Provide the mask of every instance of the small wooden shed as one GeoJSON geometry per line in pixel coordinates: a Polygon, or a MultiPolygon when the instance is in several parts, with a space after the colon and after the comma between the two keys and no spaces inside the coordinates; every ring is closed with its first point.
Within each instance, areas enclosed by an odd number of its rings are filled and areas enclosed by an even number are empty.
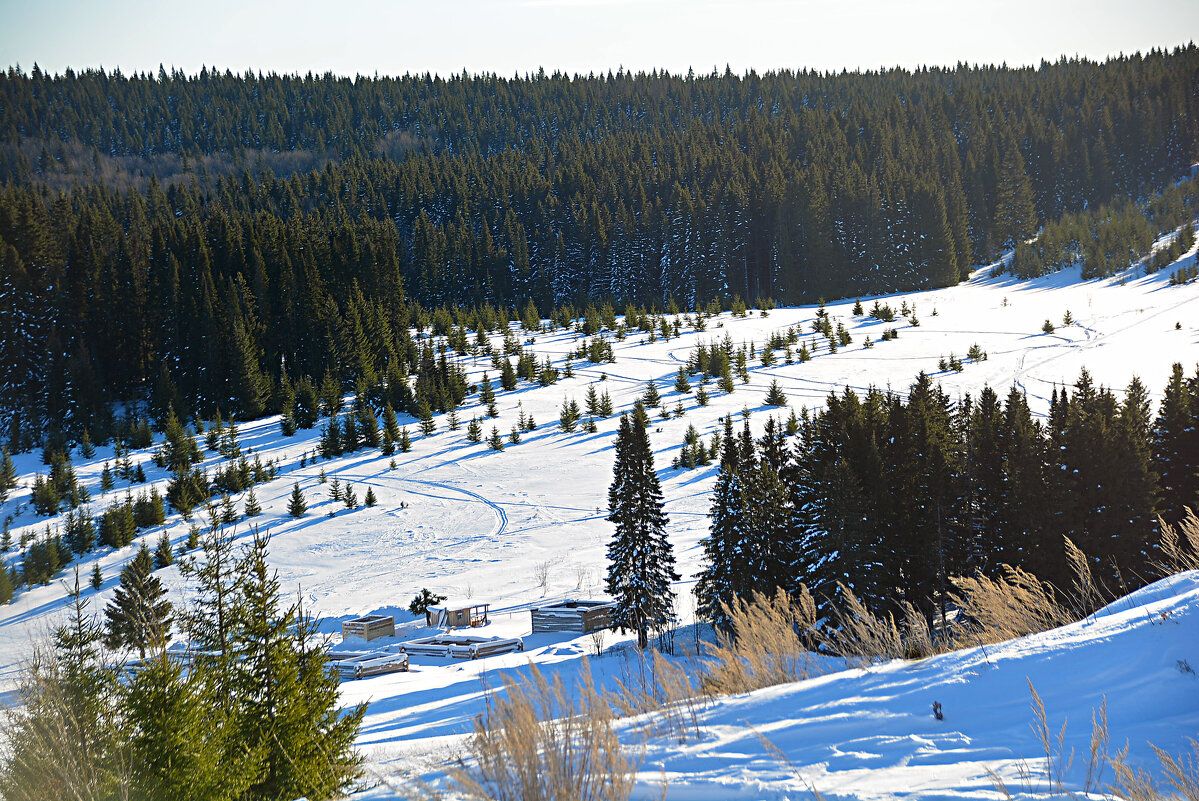
{"type": "Polygon", "coordinates": [[[385,615],[369,615],[343,622],[342,627],[342,635],[343,639],[350,637],[358,637],[368,641],[378,637],[395,635],[394,617],[385,615]]]}
{"type": "Polygon", "coordinates": [[[611,623],[613,604],[605,601],[581,601],[568,599],[560,602],[531,609],[532,625],[533,633],[564,631],[586,633],[608,628],[611,623]]]}
{"type": "Polygon", "coordinates": [[[426,613],[426,625],[432,627],[450,628],[465,627],[479,627],[488,624],[489,604],[480,604],[464,607],[429,607],[426,613]]]}

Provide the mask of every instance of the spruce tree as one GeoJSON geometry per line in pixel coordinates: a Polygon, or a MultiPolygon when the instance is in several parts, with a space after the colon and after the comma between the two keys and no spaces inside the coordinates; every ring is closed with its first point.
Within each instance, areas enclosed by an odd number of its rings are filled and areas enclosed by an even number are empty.
{"type": "Polygon", "coordinates": [[[713,492],[708,536],[702,542],[705,563],[696,585],[697,611],[703,618],[719,625],[726,623],[722,605],[731,605],[747,582],[748,565],[746,558],[747,518],[741,471],[742,454],[736,438],[733,434],[731,417],[725,417],[720,466],[713,492]]]}
{"type": "Polygon", "coordinates": [[[1199,398],[1191,399],[1181,363],[1174,363],[1153,428],[1153,467],[1159,476],[1163,519],[1172,523],[1182,519],[1185,507],[1199,508],[1199,457],[1192,448],[1199,446],[1199,432],[1190,430],[1193,424],[1191,406],[1195,402],[1196,412],[1195,417],[1199,419],[1199,398]]]}
{"type": "Polygon", "coordinates": [[[0,606],[9,603],[14,595],[15,589],[7,567],[0,559],[0,606]]]}
{"type": "Polygon", "coordinates": [[[258,769],[247,798],[328,798],[339,792],[358,775],[360,758],[352,749],[365,709],[364,704],[349,710],[338,709],[339,679],[328,667],[323,649],[314,641],[315,625],[298,604],[287,605],[282,599],[277,575],[267,564],[269,537],[255,529],[251,543],[238,563],[235,620],[231,640],[233,651],[238,654],[230,694],[235,704],[235,716],[242,747],[259,756],[258,769]]]}
{"type": "Polygon", "coordinates": [[[479,399],[481,404],[486,405],[492,405],[495,401],[495,395],[489,379],[488,375],[485,371],[480,382],[479,399]]]}
{"type": "Polygon", "coordinates": [[[594,384],[589,384],[586,391],[584,407],[588,415],[599,416],[599,396],[594,384]]]}
{"type": "Polygon", "coordinates": [[[373,491],[373,487],[368,486],[366,494],[364,497],[363,502],[366,507],[372,507],[377,504],[377,498],[373,491]]]}
{"type": "Polygon", "coordinates": [[[250,486],[245,499],[244,512],[246,517],[256,517],[262,513],[262,508],[258,501],[254,487],[250,486]]]}
{"type": "Polygon", "coordinates": [[[493,425],[493,429],[491,435],[488,439],[488,445],[491,450],[496,451],[500,451],[504,450],[503,440],[497,427],[493,425]]]}
{"type": "Polygon", "coordinates": [[[649,382],[642,400],[645,406],[649,408],[654,408],[661,404],[661,397],[655,382],[652,378],[649,382]]]}
{"type": "Polygon", "coordinates": [[[233,633],[236,621],[238,575],[233,532],[222,529],[212,529],[199,541],[200,553],[180,563],[180,573],[195,584],[195,600],[181,617],[181,627],[187,632],[193,647],[202,655],[202,660],[215,668],[213,672],[222,691],[227,688],[229,663],[234,653],[233,633]]]}
{"type": "Polygon", "coordinates": [[[691,392],[691,388],[685,368],[680,367],[678,371],[674,385],[675,391],[686,394],[691,392]]]}
{"type": "Polygon", "coordinates": [[[639,649],[647,647],[650,633],[662,630],[674,617],[674,594],[671,583],[680,579],[674,568],[674,555],[665,531],[667,522],[662,493],[654,467],[644,414],[622,415],[615,446],[616,453],[613,481],[609,489],[609,520],[617,528],[608,548],[607,592],[614,600],[612,623],[613,629],[636,631],[639,649]]]}
{"type": "Polygon", "coordinates": [[[172,549],[169,537],[164,529],[160,537],[154,553],[154,565],[155,569],[160,569],[171,565],[174,561],[174,553],[172,549]]]}
{"type": "Polygon", "coordinates": [[[288,506],[288,514],[294,518],[302,517],[307,512],[307,506],[305,498],[299,487],[298,483],[294,483],[288,506]]]}
{"type": "Polygon", "coordinates": [[[90,584],[93,590],[99,591],[101,589],[103,582],[103,577],[99,561],[93,563],[93,568],[90,581],[90,584]]]}
{"type": "Polygon", "coordinates": [[[420,427],[422,435],[426,437],[432,436],[436,430],[436,425],[429,407],[423,400],[418,404],[417,416],[420,422],[420,427]]]}
{"type": "Polygon", "coordinates": [[[395,412],[390,403],[386,403],[384,410],[384,430],[385,434],[393,442],[398,441],[400,432],[398,423],[395,412]]]}
{"type": "Polygon", "coordinates": [[[120,695],[119,709],[129,737],[122,745],[129,765],[129,783],[136,798],[182,801],[201,798],[216,801],[233,801],[244,796],[256,772],[254,752],[239,747],[237,730],[230,723],[227,698],[214,698],[206,686],[202,668],[185,672],[181,664],[161,653],[146,660],[142,669],[132,675],[120,695]]]}
{"type": "Polygon", "coordinates": [[[0,449],[0,503],[7,499],[7,493],[17,485],[17,475],[15,467],[7,448],[0,449]]]}
{"type": "Polygon", "coordinates": [[[171,639],[172,605],[166,598],[166,590],[153,574],[153,560],[149,549],[143,544],[135,558],[121,571],[120,582],[113,599],[105,609],[106,625],[105,645],[111,649],[133,648],[137,650],[140,658],[144,658],[147,650],[163,649],[171,639]]]}
{"type": "Polygon", "coordinates": [[[787,399],[780,386],[776,378],[771,384],[765,399],[765,405],[778,407],[786,405],[787,399]]]}
{"type": "Polygon", "coordinates": [[[283,412],[280,419],[280,432],[283,437],[291,437],[295,435],[297,431],[297,425],[292,412],[289,408],[283,412]]]}
{"type": "Polygon", "coordinates": [[[606,418],[613,414],[613,403],[607,390],[605,390],[600,397],[599,408],[599,416],[606,418]]]}

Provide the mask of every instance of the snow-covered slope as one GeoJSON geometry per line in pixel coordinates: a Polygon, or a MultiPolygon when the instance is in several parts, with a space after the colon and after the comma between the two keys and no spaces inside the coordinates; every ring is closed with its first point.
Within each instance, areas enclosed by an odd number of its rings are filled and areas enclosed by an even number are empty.
{"type": "MultiPolygon", "coordinates": [[[[1035,411],[1045,412],[1052,385],[1072,382],[1085,365],[1097,381],[1119,390],[1138,374],[1158,399],[1174,361],[1192,371],[1199,360],[1199,283],[1168,287],[1168,273],[1082,282],[1075,270],[1024,283],[983,270],[958,287],[884,298],[894,309],[915,305],[919,327],[851,315],[852,301],[828,305],[829,314],[849,327],[854,343],[804,364],[750,365],[750,381],[726,396],[712,385],[709,407],[671,389],[675,373],[698,343],[725,337],[762,345],[771,332],[802,325],[801,342],[812,341],[813,306],[709,319],[707,330],[649,344],[640,333],[615,343],[615,364],[574,363],[574,376],[548,387],[496,393],[501,417],[483,422],[506,436],[521,409],[534,415],[539,427],[500,453],[465,441],[465,420],[483,413],[475,395],[459,414],[464,426],[455,432],[439,417],[436,435],[422,439],[409,419],[415,447],[394,461],[368,450],[301,467],[300,456],[316,450],[317,430],[282,439],[276,418],[241,425],[242,446],[279,463],[280,477],[256,490],[264,512],[255,522],[272,533],[271,556],[285,587],[299,588],[329,634],[339,632],[342,620],[370,613],[395,614],[403,638],[420,633],[406,606],[423,586],[450,596],[451,601],[493,604],[488,634],[528,635],[528,607],[548,598],[601,596],[609,525],[604,519],[616,417],[599,421],[598,433],[561,433],[555,425],[563,398],[583,399],[588,383],[609,391],[618,411],[630,407],[652,377],[670,409],[682,401],[685,417],[659,421],[651,432],[680,570],[680,612],[688,619],[715,467],[673,471],[668,467],[691,423],[707,437],[723,415],[749,409],[756,427],[778,411],[762,405],[766,389],[777,378],[793,408],[819,405],[831,390],[877,385],[904,392],[919,370],[933,373],[951,395],[1016,384],[1026,390],[1035,411]],[[377,507],[346,510],[317,479],[321,470],[379,498],[377,507]],[[990,357],[959,372],[937,373],[940,357],[961,356],[976,342],[990,357]],[[286,516],[287,497],[294,482],[308,495],[309,514],[297,521],[286,516]],[[879,343],[881,329],[895,327],[899,338],[879,343]],[[1040,330],[1047,318],[1058,327],[1052,334],[1040,330]],[[1076,323],[1061,325],[1068,310],[1076,323]]],[[[860,798],[919,788],[915,776],[935,776],[948,795],[978,791],[982,767],[1029,753],[1013,744],[1028,731],[1026,668],[1045,697],[1052,721],[1070,709],[1072,737],[1089,734],[1088,710],[1103,692],[1147,699],[1112,717],[1113,738],[1136,737],[1171,746],[1199,730],[1195,706],[1180,696],[1150,696],[1148,677],[1191,682],[1191,699],[1199,689],[1173,666],[1179,658],[1199,667],[1199,654],[1172,653],[1163,643],[1183,641],[1170,632],[1195,632],[1194,620],[1179,611],[1179,621],[1149,628],[1136,614],[1111,616],[986,654],[969,652],[929,661],[834,676],[723,703],[706,712],[707,739],[678,748],[650,744],[645,774],[665,769],[678,797],[730,797],[722,782],[744,780],[746,797],[763,796],[776,780],[794,796],[804,783],[770,758],[739,719],[748,718],[788,754],[827,798],[852,789],[860,798]],[[1055,707],[1046,688],[1056,675],[1062,694],[1092,672],[1094,680],[1077,704],[1055,707]],[[943,703],[947,720],[933,729],[932,701],[943,703]]],[[[464,732],[480,706],[482,675],[535,663],[575,671],[591,639],[537,634],[526,639],[526,652],[469,662],[414,659],[414,671],[343,684],[346,701],[372,700],[360,740],[378,774],[399,770],[399,754],[438,752],[442,738],[464,732]]],[[[13,604],[0,608],[0,691],[10,690],[19,661],[64,609],[64,587],[57,584],[21,592],[13,604]]],[[[20,489],[1,508],[16,541],[48,524],[31,513],[28,489],[20,489]]],[[[113,451],[103,448],[75,469],[93,495],[93,513],[125,495],[124,483],[105,495],[98,490],[100,469],[113,451]]],[[[98,559],[106,580],[92,602],[97,610],[110,599],[119,567],[135,553],[133,547],[84,556],[83,572],[98,559]]],[[[538,335],[530,349],[561,364],[579,342],[572,332],[538,335]]],[[[595,666],[603,682],[629,669],[619,647],[595,666]]],[[[16,458],[23,485],[44,468],[34,453],[16,458]]],[[[187,536],[188,523],[173,515],[164,527],[177,547],[187,536]]],[[[145,451],[133,454],[161,489],[166,477],[145,451]]],[[[187,589],[173,566],[160,573],[179,601],[187,589]]],[[[473,380],[493,370],[487,358],[466,359],[473,380]]],[[[1160,601],[1192,609],[1194,593],[1160,601]]],[[[141,535],[153,546],[163,531],[158,527],[141,535]]],[[[622,646],[622,638],[609,633],[606,646],[622,646]]]]}
{"type": "MultiPolygon", "coordinates": [[[[1148,742],[1175,754],[1191,753],[1187,737],[1199,736],[1199,678],[1187,668],[1199,665],[1199,574],[1189,572],[1147,587],[1083,622],[987,648],[974,648],[915,661],[897,661],[867,669],[854,669],[718,701],[701,714],[702,739],[691,743],[651,742],[641,774],[647,789],[665,773],[670,799],[797,798],[814,788],[826,799],[961,799],[995,797],[988,769],[999,775],[1011,792],[1054,797],[1055,789],[1047,780],[1044,748],[1037,736],[1030,683],[1042,700],[1054,742],[1054,767],[1074,761],[1062,784],[1070,792],[1085,791],[1093,716],[1105,702],[1113,753],[1128,743],[1130,764],[1153,769],[1156,763],[1148,742]],[[932,703],[941,703],[944,720],[934,719],[932,703]],[[1055,740],[1064,723],[1067,729],[1060,752],[1055,740]]],[[[1116,781],[1110,766],[1089,789],[1096,790],[1116,781]]]]}

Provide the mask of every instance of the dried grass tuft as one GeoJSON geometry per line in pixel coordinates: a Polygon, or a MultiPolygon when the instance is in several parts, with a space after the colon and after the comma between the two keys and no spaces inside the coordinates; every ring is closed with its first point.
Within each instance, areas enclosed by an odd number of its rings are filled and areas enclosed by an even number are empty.
{"type": "Polygon", "coordinates": [[[470,742],[471,762],[462,762],[451,772],[450,780],[456,792],[468,798],[496,801],[626,801],[631,794],[636,764],[623,750],[613,727],[613,710],[596,690],[589,670],[583,669],[577,685],[568,690],[557,676],[551,682],[533,665],[526,681],[505,680],[505,692],[488,694],[484,712],[476,718],[474,734],[470,742]]]}
{"type": "Polygon", "coordinates": [[[816,603],[802,584],[797,596],[789,596],[780,588],[771,596],[754,593],[750,599],[734,599],[733,603],[723,605],[728,628],[717,633],[717,642],[707,647],[708,673],[703,684],[705,691],[713,695],[742,693],[768,686],[801,680],[809,675],[811,652],[816,640],[816,603]]]}
{"type": "Polygon", "coordinates": [[[1190,570],[1199,570],[1199,518],[1191,508],[1187,508],[1185,516],[1176,526],[1166,523],[1160,516],[1158,520],[1161,532],[1159,545],[1160,556],[1153,566],[1163,577],[1190,570]]]}
{"type": "Polygon", "coordinates": [[[834,633],[828,640],[833,653],[848,659],[858,659],[873,663],[903,657],[906,651],[902,633],[891,615],[880,617],[870,612],[848,586],[838,583],[842,603],[833,608],[832,615],[835,627],[834,633]]]}
{"type": "Polygon", "coordinates": [[[964,643],[995,643],[1061,626],[1074,621],[1076,617],[1058,601],[1051,586],[1027,571],[1004,564],[999,578],[994,579],[983,576],[953,578],[952,582],[960,592],[951,594],[951,599],[968,622],[959,627],[958,638],[964,643]]]}

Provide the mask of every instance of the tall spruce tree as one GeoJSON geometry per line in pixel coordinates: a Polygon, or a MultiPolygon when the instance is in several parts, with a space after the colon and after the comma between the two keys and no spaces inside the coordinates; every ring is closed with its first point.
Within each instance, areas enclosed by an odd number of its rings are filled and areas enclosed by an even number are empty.
{"type": "Polygon", "coordinates": [[[622,415],[615,445],[616,455],[613,481],[609,489],[609,521],[615,524],[616,532],[608,547],[607,591],[615,600],[611,627],[636,632],[638,648],[646,648],[651,633],[662,630],[674,617],[674,593],[670,583],[680,578],[674,569],[675,559],[665,530],[667,522],[662,493],[654,467],[644,412],[639,409],[632,415],[622,415]]]}
{"type": "Polygon", "coordinates": [[[1196,470],[1196,463],[1199,459],[1194,454],[1199,451],[1199,432],[1192,429],[1199,421],[1199,398],[1191,398],[1181,363],[1174,363],[1153,428],[1153,466],[1160,480],[1162,515],[1167,522],[1176,522],[1183,517],[1185,507],[1199,508],[1199,475],[1196,470]],[[1191,408],[1193,402],[1196,412],[1193,418],[1191,408]]]}
{"type": "Polygon", "coordinates": [[[305,615],[298,603],[288,605],[282,598],[277,576],[267,563],[269,536],[255,529],[237,568],[237,597],[232,642],[237,654],[232,690],[237,700],[236,718],[243,744],[260,754],[259,770],[247,794],[252,798],[277,799],[304,797],[315,799],[332,797],[357,776],[361,759],[352,749],[365,710],[365,703],[347,711],[339,708],[338,677],[328,669],[324,650],[313,639],[316,633],[314,620],[305,615]]]}
{"type": "Polygon", "coordinates": [[[705,563],[696,585],[697,611],[705,618],[721,626],[727,621],[722,606],[732,604],[735,598],[743,593],[749,571],[746,548],[748,520],[742,485],[742,455],[738,441],[733,432],[731,417],[725,417],[721,459],[709,515],[709,535],[702,541],[705,563]]]}

